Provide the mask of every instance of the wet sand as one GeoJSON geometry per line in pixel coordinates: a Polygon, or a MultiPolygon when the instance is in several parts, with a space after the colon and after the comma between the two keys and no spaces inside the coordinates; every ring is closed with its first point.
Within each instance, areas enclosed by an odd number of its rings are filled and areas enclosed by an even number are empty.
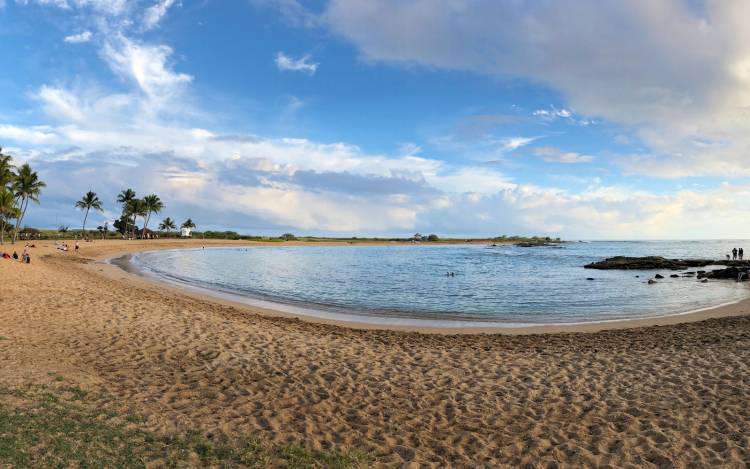
{"type": "Polygon", "coordinates": [[[514,331],[521,334],[441,334],[352,328],[297,320],[160,285],[96,261],[138,250],[228,243],[165,241],[145,242],[108,241],[82,244],[82,254],[59,253],[47,242],[36,243],[31,265],[1,260],[2,298],[0,321],[0,385],[49,384],[51,371],[65,376],[67,383],[110,394],[147,417],[143,427],[156,431],[182,433],[196,428],[231,438],[255,436],[276,442],[294,442],[312,449],[358,450],[369,454],[375,467],[550,467],[557,466],[580,467],[743,467],[750,454],[750,301],[692,315],[634,322],[591,325],[576,330],[631,327],[595,332],[514,331]]]}

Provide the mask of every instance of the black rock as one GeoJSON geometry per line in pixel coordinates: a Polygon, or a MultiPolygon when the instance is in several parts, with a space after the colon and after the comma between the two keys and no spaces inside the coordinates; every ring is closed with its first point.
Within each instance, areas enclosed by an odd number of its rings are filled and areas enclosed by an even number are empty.
{"type": "Polygon", "coordinates": [[[590,277],[589,277],[585,280],[591,281],[595,280],[594,278],[590,277]]]}
{"type": "Polygon", "coordinates": [[[702,259],[669,259],[658,256],[636,257],[618,256],[585,265],[585,268],[605,270],[617,269],[624,270],[653,270],[657,269],[682,270],[692,267],[702,267],[708,265],[720,263],[717,261],[702,259]]]}
{"type": "Polygon", "coordinates": [[[670,275],[671,278],[679,278],[679,275],[675,274],[670,275]]]}
{"type": "Polygon", "coordinates": [[[659,274],[657,274],[653,277],[656,279],[662,279],[665,278],[661,275],[659,274]]]}

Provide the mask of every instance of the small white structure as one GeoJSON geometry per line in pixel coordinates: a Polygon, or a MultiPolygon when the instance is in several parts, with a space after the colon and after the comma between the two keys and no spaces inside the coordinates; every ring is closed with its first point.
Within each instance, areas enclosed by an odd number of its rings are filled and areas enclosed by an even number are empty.
{"type": "Polygon", "coordinates": [[[193,229],[184,227],[182,228],[181,229],[181,237],[183,238],[187,238],[191,237],[192,230],[193,229]]]}

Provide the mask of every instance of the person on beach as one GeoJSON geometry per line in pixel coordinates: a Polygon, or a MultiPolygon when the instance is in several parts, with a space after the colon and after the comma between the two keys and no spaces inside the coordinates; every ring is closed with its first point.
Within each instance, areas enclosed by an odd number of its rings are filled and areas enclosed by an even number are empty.
{"type": "Polygon", "coordinates": [[[737,248],[733,248],[732,252],[733,260],[737,260],[737,256],[738,252],[737,248]]]}
{"type": "Polygon", "coordinates": [[[19,257],[16,251],[14,251],[12,257],[14,260],[18,260],[19,258],[19,257]]]}
{"type": "Polygon", "coordinates": [[[79,250],[79,242],[80,241],[76,240],[75,245],[75,253],[77,254],[79,250]]]}
{"type": "Polygon", "coordinates": [[[744,252],[743,248],[739,248],[738,253],[739,260],[743,260],[744,252]]]}

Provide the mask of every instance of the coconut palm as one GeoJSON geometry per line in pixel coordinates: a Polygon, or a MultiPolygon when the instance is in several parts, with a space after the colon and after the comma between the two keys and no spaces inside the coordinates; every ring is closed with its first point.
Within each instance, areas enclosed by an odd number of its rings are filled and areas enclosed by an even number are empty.
{"type": "Polygon", "coordinates": [[[129,222],[133,214],[129,212],[130,205],[129,207],[130,202],[136,198],[136,194],[134,190],[129,188],[120,192],[117,197],[117,202],[122,205],[122,215],[125,216],[128,222],[124,228],[124,232],[128,231],[129,222]]]}
{"type": "Polygon", "coordinates": [[[133,199],[128,202],[128,213],[133,217],[132,236],[134,238],[136,237],[137,219],[138,216],[145,218],[148,212],[146,204],[143,199],[133,199]]]}
{"type": "Polygon", "coordinates": [[[0,187],[0,244],[4,244],[4,236],[9,220],[18,217],[18,210],[15,204],[15,198],[13,193],[5,187],[0,187]]]}
{"type": "Polygon", "coordinates": [[[2,153],[2,149],[0,146],[0,188],[4,188],[8,186],[12,183],[14,177],[12,161],[12,157],[8,155],[2,153]]]}
{"type": "Polygon", "coordinates": [[[101,201],[98,197],[97,194],[92,191],[88,191],[83,197],[83,198],[76,203],[76,208],[81,208],[79,209],[85,210],[85,215],[83,223],[82,230],[85,237],[85,228],[87,219],[89,212],[92,208],[101,212],[103,211],[101,201]]]}
{"type": "Polygon", "coordinates": [[[46,187],[46,184],[38,178],[38,174],[31,169],[30,165],[27,162],[17,169],[13,182],[13,189],[16,200],[19,205],[20,213],[15,228],[12,243],[16,241],[19,227],[24,219],[30,200],[39,203],[39,197],[42,188],[46,187]]]}
{"type": "Polygon", "coordinates": [[[169,217],[167,217],[161,222],[159,226],[159,230],[168,232],[169,234],[172,230],[176,229],[176,225],[174,221],[169,217]]]}
{"type": "Polygon", "coordinates": [[[192,229],[196,227],[196,226],[193,221],[189,218],[184,222],[182,223],[181,228],[185,228],[192,229]]]}
{"type": "Polygon", "coordinates": [[[143,231],[145,237],[147,227],[152,213],[158,213],[164,208],[164,204],[156,194],[151,194],[144,197],[143,200],[146,210],[147,214],[145,219],[143,231]]]}

